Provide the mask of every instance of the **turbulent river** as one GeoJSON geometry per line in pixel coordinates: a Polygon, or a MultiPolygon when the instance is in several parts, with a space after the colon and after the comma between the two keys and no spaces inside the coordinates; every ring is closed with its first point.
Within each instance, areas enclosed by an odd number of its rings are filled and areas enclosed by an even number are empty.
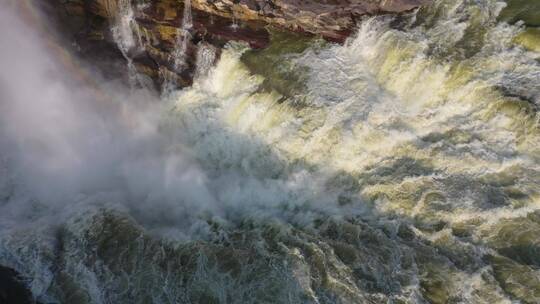
{"type": "Polygon", "coordinates": [[[2,36],[12,46],[0,49],[2,67],[0,87],[6,92],[0,105],[0,264],[15,269],[25,277],[35,298],[46,303],[540,303],[540,33],[537,1],[514,1],[512,6],[492,0],[436,0],[432,5],[398,18],[386,16],[365,18],[345,45],[276,37],[269,50],[253,51],[240,44],[229,44],[215,65],[202,64],[192,87],[155,97],[141,89],[120,91],[110,84],[100,84],[100,93],[74,85],[45,54],[32,33],[21,24],[22,37],[7,38],[5,28],[20,22],[0,11],[2,36]],[[14,53],[24,59],[13,63],[14,53]]]}

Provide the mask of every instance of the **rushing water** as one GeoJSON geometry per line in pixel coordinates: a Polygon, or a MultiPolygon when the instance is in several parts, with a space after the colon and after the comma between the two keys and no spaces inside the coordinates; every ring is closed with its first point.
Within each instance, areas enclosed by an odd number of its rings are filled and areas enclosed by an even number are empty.
{"type": "Polygon", "coordinates": [[[111,31],[118,48],[126,60],[128,69],[130,85],[134,87],[137,83],[137,71],[129,52],[139,47],[140,40],[134,33],[134,28],[136,28],[134,18],[134,13],[131,2],[130,0],[120,0],[117,5],[118,6],[116,20],[116,24],[113,26],[111,31]]]}
{"type": "Polygon", "coordinates": [[[287,54],[278,54],[282,64],[272,68],[294,70],[295,92],[285,97],[265,83],[265,70],[254,75],[243,62],[251,52],[241,45],[229,44],[214,68],[208,69],[213,53],[201,48],[200,62],[207,62],[192,87],[173,93],[161,102],[165,106],[148,127],[135,124],[138,135],[117,147],[111,140],[112,156],[103,161],[81,154],[84,161],[93,161],[88,172],[117,186],[112,190],[98,183],[55,200],[52,206],[40,202],[40,193],[29,196],[9,162],[4,162],[1,210],[13,217],[21,203],[32,215],[17,222],[1,215],[0,263],[14,268],[26,276],[34,294],[44,301],[68,303],[540,303],[540,68],[537,38],[522,38],[531,29],[505,23],[501,11],[506,3],[492,0],[436,0],[433,4],[398,20],[391,17],[374,17],[363,20],[354,36],[344,46],[316,42],[287,54]]]}
{"type": "MultiPolygon", "coordinates": [[[[144,47],[142,41],[141,34],[135,18],[134,6],[131,0],[119,0],[113,8],[109,8],[110,11],[115,12],[115,22],[111,28],[111,32],[114,40],[123,57],[125,58],[127,67],[129,84],[132,88],[137,86],[149,89],[153,87],[150,80],[146,78],[138,72],[132,57],[133,55],[138,53],[144,47]]],[[[137,9],[144,7],[144,4],[140,4],[135,7],[137,9]]],[[[113,2],[105,2],[110,5],[113,2]]]]}
{"type": "Polygon", "coordinates": [[[192,20],[191,9],[191,0],[185,0],[181,27],[177,28],[177,44],[175,49],[173,53],[174,59],[174,63],[176,68],[181,70],[185,64],[185,57],[187,49],[187,44],[191,37],[191,33],[189,31],[193,26],[192,20]]]}

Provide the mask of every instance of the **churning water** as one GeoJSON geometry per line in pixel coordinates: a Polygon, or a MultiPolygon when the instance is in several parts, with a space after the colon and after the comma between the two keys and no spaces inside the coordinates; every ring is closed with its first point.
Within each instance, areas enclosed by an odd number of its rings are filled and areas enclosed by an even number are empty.
{"type": "MultiPolygon", "coordinates": [[[[540,70],[538,41],[522,23],[508,25],[499,16],[506,3],[489,0],[437,0],[431,5],[403,18],[374,17],[363,20],[354,36],[344,46],[315,42],[300,53],[280,55],[284,65],[300,74],[301,92],[287,97],[263,87],[266,73],[253,74],[241,60],[249,51],[242,45],[229,44],[214,67],[199,75],[192,87],[163,96],[158,108],[140,105],[140,91],[121,96],[113,107],[118,123],[100,122],[100,115],[73,113],[80,109],[68,103],[60,114],[73,120],[60,123],[37,112],[37,127],[46,126],[61,130],[53,135],[34,129],[3,131],[2,142],[22,148],[4,151],[0,183],[0,263],[14,268],[27,277],[34,295],[44,301],[67,303],[540,303],[540,70]]],[[[58,87],[52,96],[73,97],[58,87]]],[[[15,106],[14,114],[30,118],[15,106]]]]}

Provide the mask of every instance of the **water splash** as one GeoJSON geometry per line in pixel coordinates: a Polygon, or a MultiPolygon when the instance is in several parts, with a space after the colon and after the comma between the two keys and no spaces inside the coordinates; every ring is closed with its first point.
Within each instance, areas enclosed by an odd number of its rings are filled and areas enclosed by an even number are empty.
{"type": "Polygon", "coordinates": [[[216,62],[217,56],[215,47],[209,44],[199,43],[198,46],[196,58],[196,64],[195,79],[199,79],[203,77],[206,77],[216,62]]]}

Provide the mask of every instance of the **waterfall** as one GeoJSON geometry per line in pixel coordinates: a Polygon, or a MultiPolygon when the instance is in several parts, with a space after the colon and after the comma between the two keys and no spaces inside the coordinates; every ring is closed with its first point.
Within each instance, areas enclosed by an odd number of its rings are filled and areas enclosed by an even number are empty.
{"type": "Polygon", "coordinates": [[[192,19],[191,8],[191,0],[185,0],[184,7],[183,17],[182,24],[182,29],[187,30],[187,29],[191,29],[193,25],[192,19]]]}
{"type": "Polygon", "coordinates": [[[119,49],[126,60],[130,61],[129,54],[128,56],[129,51],[135,48],[137,44],[133,33],[134,15],[130,0],[120,0],[118,4],[118,9],[115,24],[112,28],[112,32],[113,38],[119,49]]]}
{"type": "MultiPolygon", "coordinates": [[[[176,44],[172,54],[172,59],[174,64],[174,68],[178,71],[184,70],[186,63],[186,54],[188,41],[191,37],[190,30],[193,26],[191,7],[191,0],[185,0],[181,26],[176,31],[176,44]]],[[[172,92],[176,87],[175,81],[172,75],[174,73],[164,68],[160,70],[160,76],[163,81],[163,91],[165,97],[172,92]]]]}
{"type": "Polygon", "coordinates": [[[182,69],[185,64],[185,54],[187,50],[187,43],[191,36],[189,30],[193,27],[191,9],[191,0],[185,0],[184,4],[184,8],[182,22],[182,26],[177,31],[177,45],[173,53],[174,59],[174,65],[176,69],[182,69]]]}
{"type": "Polygon", "coordinates": [[[114,40],[123,56],[127,60],[128,74],[128,80],[131,87],[139,85],[146,87],[145,81],[140,78],[130,54],[130,52],[137,51],[142,45],[141,35],[134,17],[134,13],[131,0],[120,0],[118,3],[118,9],[115,24],[111,29],[114,40]]]}
{"type": "Polygon", "coordinates": [[[234,15],[234,11],[232,17],[232,24],[230,26],[232,30],[233,28],[233,31],[236,31],[239,27],[238,21],[237,20],[234,15]]]}
{"type": "MultiPolygon", "coordinates": [[[[498,0],[434,0],[423,9],[398,17],[378,16],[361,19],[355,35],[342,45],[328,43],[274,40],[267,50],[249,50],[245,44],[231,43],[219,51],[203,41],[197,45],[194,85],[156,99],[109,84],[100,85],[96,98],[86,89],[61,78],[75,71],[62,69],[52,75],[48,45],[35,44],[39,35],[26,36],[26,30],[0,10],[0,32],[7,42],[0,53],[20,56],[0,56],[2,88],[0,106],[0,263],[21,273],[37,301],[44,303],[71,303],[75,300],[90,303],[411,303],[505,304],[540,303],[540,188],[540,70],[539,53],[522,48],[514,42],[523,32],[522,26],[501,22],[498,16],[503,3],[498,0]],[[285,98],[266,81],[285,70],[284,82],[302,82],[296,96],[285,98]],[[257,74],[245,63],[247,54],[256,56],[257,74]],[[289,47],[301,48],[301,52],[277,54],[289,47]],[[414,25],[396,28],[395,21],[414,25]]],[[[133,52],[144,48],[137,36],[135,17],[139,8],[123,0],[113,32],[115,41],[133,70],[133,52]]],[[[191,3],[186,2],[175,50],[186,52],[191,24],[191,3]]],[[[162,76],[172,84],[176,73],[161,65],[162,76]]]]}

